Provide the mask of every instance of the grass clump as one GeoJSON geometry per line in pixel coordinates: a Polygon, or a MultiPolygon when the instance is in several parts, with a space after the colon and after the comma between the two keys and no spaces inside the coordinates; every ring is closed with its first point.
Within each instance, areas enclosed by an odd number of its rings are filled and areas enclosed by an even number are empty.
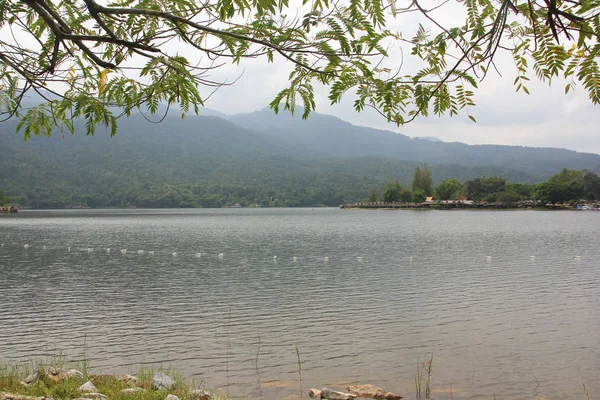
{"type": "Polygon", "coordinates": [[[419,400],[423,399],[423,397],[428,400],[431,399],[431,380],[433,368],[433,351],[431,357],[427,362],[422,362],[418,363],[417,368],[415,375],[415,383],[416,399],[419,400]]]}
{"type": "Polygon", "coordinates": [[[217,400],[203,392],[195,391],[195,387],[186,383],[181,374],[173,369],[156,369],[144,368],[139,370],[137,378],[131,375],[89,374],[87,368],[87,362],[75,364],[68,364],[61,358],[50,360],[24,363],[16,365],[0,365],[0,400],[30,400],[43,397],[58,400],[88,399],[101,400],[106,396],[109,400],[163,400],[169,395],[175,395],[181,400],[217,400]],[[158,371],[172,378],[174,385],[168,389],[155,390],[152,384],[154,376],[158,371]],[[95,392],[103,396],[83,392],[79,389],[88,380],[97,388],[95,392]]]}

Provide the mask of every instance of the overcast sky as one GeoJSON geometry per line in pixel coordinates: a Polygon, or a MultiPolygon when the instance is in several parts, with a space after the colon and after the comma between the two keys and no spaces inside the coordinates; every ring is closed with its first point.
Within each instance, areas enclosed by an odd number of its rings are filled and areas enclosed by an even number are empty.
{"type": "MultiPolygon", "coordinates": [[[[558,147],[587,152],[600,153],[600,107],[591,103],[585,90],[580,87],[565,96],[564,91],[565,83],[561,81],[553,82],[553,86],[532,80],[529,86],[530,94],[516,93],[512,84],[515,77],[514,67],[508,64],[503,77],[491,75],[481,84],[475,99],[477,106],[470,110],[477,120],[475,124],[464,115],[452,118],[431,116],[427,118],[420,118],[409,124],[399,127],[388,123],[378,114],[370,109],[357,114],[353,108],[353,97],[347,96],[341,104],[329,105],[326,88],[319,88],[317,99],[317,112],[333,115],[357,125],[386,129],[411,136],[433,136],[445,141],[458,141],[470,144],[500,144],[542,147],[558,147]]],[[[286,87],[288,66],[281,63],[263,65],[259,62],[246,62],[243,68],[244,74],[234,86],[221,88],[208,102],[207,107],[229,114],[254,111],[268,105],[278,91],[286,87]]]]}
{"type": "MultiPolygon", "coordinates": [[[[585,90],[580,87],[564,95],[566,81],[556,80],[552,86],[535,80],[534,73],[529,73],[532,80],[528,86],[531,94],[515,93],[513,83],[516,73],[510,54],[499,54],[496,61],[502,77],[492,71],[480,85],[475,98],[476,106],[469,111],[477,118],[477,123],[471,122],[465,114],[452,118],[431,116],[427,118],[422,117],[407,125],[398,127],[388,123],[377,113],[368,109],[360,113],[353,111],[353,98],[351,94],[344,97],[341,103],[331,106],[327,98],[328,88],[316,86],[317,112],[333,115],[357,125],[386,129],[411,136],[432,136],[444,141],[458,141],[470,144],[499,144],[565,148],[579,151],[600,153],[600,106],[592,105],[585,90]]],[[[240,77],[234,85],[221,88],[206,103],[206,107],[229,114],[251,112],[266,107],[279,91],[287,87],[290,63],[278,58],[274,63],[269,64],[263,59],[243,61],[241,65],[226,65],[215,71],[211,78],[231,81],[240,77]]],[[[419,23],[432,30],[432,24],[413,13],[389,20],[388,28],[408,38],[413,36],[419,23]]],[[[447,27],[461,25],[464,21],[464,8],[458,1],[451,1],[435,13],[434,17],[447,27]]],[[[392,48],[387,66],[396,69],[398,65],[403,65],[402,74],[410,73],[419,67],[410,55],[410,49],[407,45],[404,49],[405,58],[401,60],[401,54],[398,48],[392,48]]],[[[196,50],[184,49],[175,44],[175,52],[180,52],[192,59],[200,56],[196,50]]],[[[438,0],[421,0],[421,4],[427,8],[440,4],[438,0]]]]}
{"type": "MultiPolygon", "coordinates": [[[[563,80],[555,80],[551,86],[535,80],[535,74],[529,73],[532,80],[528,86],[531,94],[516,93],[513,84],[516,73],[510,54],[499,55],[497,63],[502,76],[492,72],[479,86],[475,100],[477,106],[470,110],[478,122],[472,123],[465,114],[454,118],[429,116],[400,127],[388,123],[374,111],[355,112],[352,107],[354,99],[348,95],[341,104],[331,105],[327,99],[327,88],[317,88],[317,112],[331,114],[354,124],[390,130],[412,136],[433,136],[445,141],[458,141],[470,144],[501,144],[546,147],[558,147],[587,152],[600,153],[600,106],[595,106],[590,102],[587,92],[580,86],[565,96],[564,89],[567,82],[563,80]]],[[[229,114],[254,111],[268,105],[278,91],[286,87],[290,65],[283,62],[268,64],[261,60],[248,60],[240,66],[229,66],[219,71],[217,76],[230,79],[244,73],[235,85],[221,89],[207,102],[207,107],[229,114]]],[[[390,28],[403,32],[405,37],[411,37],[419,21],[428,27],[427,22],[417,18],[416,13],[392,22],[390,28]]],[[[438,16],[442,22],[458,26],[463,8],[455,2],[444,8],[438,16]]],[[[410,55],[404,58],[404,68],[410,68],[410,55]]],[[[405,49],[405,54],[410,54],[410,50],[405,49]]]]}

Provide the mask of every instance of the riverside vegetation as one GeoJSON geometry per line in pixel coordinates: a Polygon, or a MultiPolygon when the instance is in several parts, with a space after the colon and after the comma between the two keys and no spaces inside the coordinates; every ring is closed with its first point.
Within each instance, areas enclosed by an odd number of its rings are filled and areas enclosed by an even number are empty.
{"type": "MultiPolygon", "coordinates": [[[[438,200],[454,200],[467,199],[479,202],[515,203],[528,200],[538,200],[544,203],[563,203],[567,202],[571,204],[587,201],[595,202],[600,200],[600,177],[591,171],[583,170],[572,170],[564,169],[550,177],[547,181],[537,184],[522,184],[512,183],[503,177],[476,178],[462,183],[455,179],[444,180],[434,188],[432,182],[432,175],[428,165],[424,164],[415,168],[413,180],[410,187],[403,188],[400,182],[394,180],[387,182],[381,194],[380,200],[385,203],[400,202],[424,202],[428,196],[434,196],[438,200]]],[[[369,202],[377,202],[377,193],[375,189],[371,189],[368,198],[369,202]]]]}
{"type": "MultiPolygon", "coordinates": [[[[197,388],[193,383],[187,383],[179,372],[173,369],[164,370],[140,369],[137,375],[89,374],[87,361],[74,365],[68,365],[61,356],[49,362],[32,362],[15,365],[0,365],[0,400],[231,400],[230,396],[197,388]]],[[[308,397],[317,400],[354,400],[358,397],[379,400],[399,400],[404,397],[372,385],[348,385],[343,392],[326,388],[308,390],[308,397]]],[[[433,381],[433,353],[427,362],[418,362],[414,378],[415,400],[434,400],[433,381]]],[[[590,400],[590,394],[585,384],[582,382],[582,399],[590,400]]],[[[300,388],[302,388],[302,375],[299,368],[300,388]]],[[[450,389],[449,396],[454,400],[454,395],[450,389]]],[[[302,389],[299,398],[303,398],[302,389]]]]}
{"type": "Polygon", "coordinates": [[[87,361],[77,365],[67,365],[61,357],[48,362],[36,362],[14,365],[0,365],[0,400],[38,400],[42,399],[115,400],[217,400],[222,398],[216,393],[211,394],[190,384],[186,384],[179,373],[174,370],[162,370],[140,369],[137,376],[126,375],[89,374],[87,367],[87,361]]]}

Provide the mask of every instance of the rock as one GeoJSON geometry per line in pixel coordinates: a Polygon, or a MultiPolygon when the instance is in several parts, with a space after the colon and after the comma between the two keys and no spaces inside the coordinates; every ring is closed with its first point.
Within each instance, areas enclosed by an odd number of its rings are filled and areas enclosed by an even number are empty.
{"type": "Polygon", "coordinates": [[[188,400],[210,400],[210,393],[207,392],[203,390],[197,389],[193,389],[190,393],[188,397],[188,400]]]}
{"type": "Polygon", "coordinates": [[[167,400],[180,400],[179,397],[171,394],[170,394],[164,399],[167,400]]]}
{"type": "Polygon", "coordinates": [[[87,395],[86,396],[92,400],[106,400],[109,398],[105,395],[100,393],[87,393],[87,395]]]}
{"type": "Polygon", "coordinates": [[[316,399],[322,398],[321,397],[321,390],[315,389],[310,389],[308,395],[309,393],[309,397],[316,399]]]}
{"type": "Polygon", "coordinates": [[[132,388],[127,388],[120,391],[122,393],[133,393],[144,392],[147,390],[141,387],[130,387],[132,388]]]}
{"type": "Polygon", "coordinates": [[[386,392],[384,389],[371,385],[350,385],[345,389],[350,393],[362,398],[372,398],[378,400],[401,400],[402,396],[390,392],[386,392]]]}
{"type": "Polygon", "coordinates": [[[119,382],[120,381],[125,382],[130,385],[134,385],[138,383],[138,378],[129,374],[125,374],[118,377],[119,382]]]}
{"type": "Polygon", "coordinates": [[[353,394],[333,390],[325,388],[321,388],[321,398],[323,399],[334,400],[351,400],[356,398],[357,396],[353,394]]]}
{"type": "Polygon", "coordinates": [[[73,378],[77,378],[82,379],[84,378],[84,374],[81,372],[75,369],[71,369],[65,372],[61,372],[59,375],[64,379],[73,378]]]}
{"type": "Polygon", "coordinates": [[[6,393],[0,392],[0,400],[53,400],[52,398],[48,397],[36,397],[20,395],[16,394],[6,393]]]}
{"type": "Polygon", "coordinates": [[[156,372],[153,378],[152,385],[152,387],[156,390],[169,390],[173,388],[175,384],[174,380],[170,377],[164,373],[156,372]]]}
{"type": "Polygon", "coordinates": [[[98,390],[94,384],[90,381],[88,381],[82,385],[78,388],[78,391],[82,392],[93,393],[97,392],[98,390]]]}
{"type": "Polygon", "coordinates": [[[384,398],[386,391],[378,387],[371,385],[351,385],[345,388],[350,393],[362,398],[371,398],[379,400],[384,398]]]}
{"type": "Polygon", "coordinates": [[[37,372],[32,373],[26,377],[24,381],[26,384],[30,384],[32,383],[39,378],[39,372],[35,371],[37,372]]]}
{"type": "Polygon", "coordinates": [[[46,367],[42,370],[40,372],[42,376],[38,375],[38,378],[45,379],[56,383],[57,382],[61,379],[59,372],[60,371],[50,365],[49,367],[46,367]]]}

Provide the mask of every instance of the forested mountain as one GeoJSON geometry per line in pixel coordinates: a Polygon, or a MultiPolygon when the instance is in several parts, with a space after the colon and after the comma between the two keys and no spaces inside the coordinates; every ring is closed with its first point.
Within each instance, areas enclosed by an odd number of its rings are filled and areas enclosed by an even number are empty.
{"type": "Polygon", "coordinates": [[[25,144],[21,135],[14,133],[16,121],[2,123],[0,129],[0,188],[16,202],[32,207],[63,207],[73,205],[86,205],[94,207],[182,207],[231,205],[238,202],[244,205],[285,205],[289,206],[336,205],[345,202],[364,200],[370,188],[381,190],[387,180],[396,179],[406,186],[410,183],[415,166],[424,159],[430,163],[435,183],[452,178],[464,180],[485,176],[503,176],[513,182],[534,183],[542,181],[561,168],[594,168],[600,164],[600,156],[560,150],[515,148],[503,146],[471,146],[413,139],[389,132],[353,126],[333,117],[315,114],[306,122],[285,115],[275,116],[270,112],[261,111],[244,117],[239,115],[225,119],[217,116],[169,117],[159,124],[148,123],[140,114],[119,121],[119,133],[111,139],[102,129],[94,137],[78,134],[62,138],[58,131],[51,138],[35,137],[25,144]],[[453,147],[462,151],[463,156],[451,157],[453,147]],[[483,153],[496,155],[486,165],[483,153]],[[500,157],[508,157],[512,148],[512,161],[499,162],[500,157]],[[520,165],[532,165],[532,168],[515,169],[520,165]]]}
{"type": "Polygon", "coordinates": [[[466,166],[495,166],[520,170],[544,180],[564,167],[571,169],[585,169],[596,170],[600,165],[600,155],[553,148],[537,148],[517,146],[489,145],[471,145],[413,138],[394,132],[353,125],[333,116],[314,113],[304,122],[300,117],[302,110],[298,110],[294,118],[288,113],[275,114],[268,108],[248,114],[240,114],[229,117],[230,120],[253,130],[264,137],[282,141],[295,148],[297,153],[306,156],[349,157],[372,156],[441,164],[458,164],[466,166]]]}

